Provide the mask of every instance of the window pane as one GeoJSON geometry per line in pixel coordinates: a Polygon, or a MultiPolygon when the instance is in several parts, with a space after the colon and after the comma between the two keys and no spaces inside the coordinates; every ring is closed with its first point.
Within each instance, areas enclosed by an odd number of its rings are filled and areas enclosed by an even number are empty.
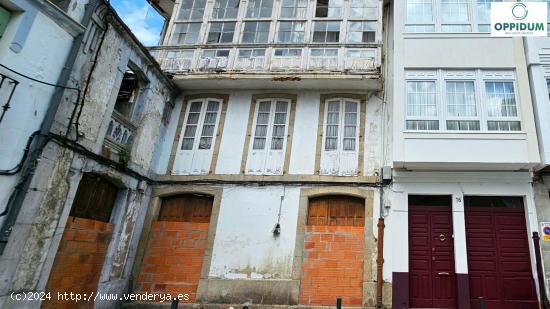
{"type": "Polygon", "coordinates": [[[249,1],[247,9],[246,17],[256,17],[254,18],[260,17],[264,18],[271,17],[272,14],[273,0],[249,0],[249,1]]]}
{"type": "Polygon", "coordinates": [[[485,87],[487,100],[488,117],[517,117],[518,115],[513,82],[486,82],[485,87]]]}
{"type": "Polygon", "coordinates": [[[465,23],[469,22],[469,13],[468,15],[469,7],[469,0],[441,0],[441,15],[442,23],[465,23]]]}
{"type": "Polygon", "coordinates": [[[406,23],[429,23],[433,22],[433,15],[432,0],[407,0],[407,6],[406,23]]]}
{"type": "Polygon", "coordinates": [[[456,117],[473,117],[477,116],[477,112],[474,91],[474,81],[446,81],[447,103],[448,115],[456,117]]]}
{"type": "Polygon", "coordinates": [[[254,138],[253,149],[256,150],[264,149],[265,147],[266,138],[254,138]]]}
{"type": "Polygon", "coordinates": [[[519,121],[488,121],[488,130],[491,131],[521,131],[521,125],[519,121]]]}
{"type": "Polygon", "coordinates": [[[431,81],[417,81],[413,82],[407,82],[407,116],[422,117],[433,117],[437,116],[436,94],[435,89],[435,82],[431,81]]]}
{"type": "Polygon", "coordinates": [[[439,130],[439,121],[437,120],[407,120],[406,123],[406,129],[409,130],[439,130]]]}
{"type": "Polygon", "coordinates": [[[476,120],[447,120],[447,130],[451,130],[470,131],[479,131],[480,129],[480,121],[476,120]]]}
{"type": "Polygon", "coordinates": [[[343,149],[346,151],[355,151],[355,145],[356,141],[355,138],[344,138],[343,143],[343,149]]]}

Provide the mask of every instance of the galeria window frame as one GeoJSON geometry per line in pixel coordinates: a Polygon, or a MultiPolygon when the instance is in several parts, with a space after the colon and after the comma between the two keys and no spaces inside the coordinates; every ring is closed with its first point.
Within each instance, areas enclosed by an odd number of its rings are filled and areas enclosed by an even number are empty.
{"type": "Polygon", "coordinates": [[[178,45],[195,44],[199,43],[200,32],[202,27],[202,22],[191,22],[179,23],[179,22],[174,24],[173,28],[171,41],[170,41],[172,45],[178,45]],[[183,37],[183,41],[181,40],[183,37]]]}
{"type": "Polygon", "coordinates": [[[521,105],[515,72],[510,70],[466,70],[438,69],[436,70],[409,70],[405,71],[404,92],[404,114],[403,131],[408,132],[430,132],[457,133],[461,134],[468,133],[522,133],[521,105]],[[466,113],[462,116],[452,115],[449,109],[450,94],[447,88],[448,84],[455,82],[473,82],[473,96],[475,101],[476,115],[466,113]],[[490,110],[490,98],[486,88],[491,84],[495,87],[500,87],[504,90],[513,90],[512,94],[505,92],[497,94],[512,96],[516,105],[502,105],[495,109],[490,110]],[[427,109],[426,111],[434,110],[436,114],[430,113],[419,115],[413,112],[412,98],[419,100],[418,93],[424,96],[419,96],[425,104],[422,106],[433,106],[429,102],[428,95],[433,96],[435,103],[435,109],[427,109]],[[415,92],[413,86],[422,83],[434,83],[434,93],[428,92],[415,92]],[[496,109],[500,113],[510,113],[510,109],[514,111],[516,115],[491,115],[496,109]],[[479,130],[472,122],[479,122],[479,130]],[[433,124],[437,123],[437,127],[433,124]]]}
{"type": "Polygon", "coordinates": [[[206,6],[207,0],[187,0],[192,5],[189,7],[184,7],[185,1],[181,2],[179,7],[178,12],[176,19],[178,21],[202,21],[204,17],[206,6]],[[181,16],[184,15],[184,11],[188,11],[187,17],[181,16]]]}
{"type": "MultiPolygon", "coordinates": [[[[486,28],[490,21],[482,20],[482,15],[479,8],[486,7],[487,0],[406,0],[405,7],[405,14],[404,33],[489,33],[490,27],[486,28]],[[448,9],[453,9],[465,10],[456,5],[466,4],[467,21],[453,20],[444,21],[444,13],[446,10],[442,2],[448,2],[448,9]],[[414,12],[420,12],[427,13],[431,10],[431,16],[426,15],[422,18],[415,20],[411,20],[412,17],[422,17],[419,15],[410,13],[413,7],[413,4],[417,4],[417,8],[423,8],[414,12]]],[[[491,0],[495,2],[501,2],[504,0],[491,0]]],[[[461,16],[456,14],[451,14],[448,16],[461,16]]]]}

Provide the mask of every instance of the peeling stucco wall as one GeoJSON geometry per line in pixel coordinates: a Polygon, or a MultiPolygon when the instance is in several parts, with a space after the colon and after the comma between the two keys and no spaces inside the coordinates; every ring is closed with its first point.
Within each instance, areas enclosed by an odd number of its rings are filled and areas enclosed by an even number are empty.
{"type": "MultiPolygon", "coordinates": [[[[146,182],[114,168],[108,164],[73,151],[50,140],[36,164],[30,187],[27,192],[4,254],[0,258],[0,308],[40,308],[40,302],[11,302],[9,295],[12,291],[44,291],[58,246],[81,178],[84,173],[98,174],[112,181],[119,189],[110,222],[114,225],[113,235],[109,244],[98,288],[99,292],[124,293],[127,289],[138,243],[150,197],[151,190],[146,182]]],[[[77,142],[93,153],[101,154],[105,135],[123,75],[129,63],[138,69],[146,81],[143,87],[131,120],[137,128],[132,146],[128,167],[143,175],[152,175],[151,165],[166,125],[162,120],[166,102],[171,101],[174,87],[164,76],[153,61],[113,17],[106,19],[109,24],[96,64],[88,84],[87,78],[92,68],[94,53],[87,50],[84,54],[82,45],[70,78],[72,86],[77,86],[82,90],[88,88],[82,102],[83,108],[79,123],[79,131],[84,134],[78,138],[77,142]]],[[[52,133],[64,135],[76,102],[76,91],[66,90],[57,113],[52,133]]],[[[119,302],[97,302],[95,308],[116,308],[119,302]]],[[[56,56],[64,62],[63,52],[59,51],[56,56]]],[[[42,94],[40,102],[52,95],[42,94]]],[[[69,137],[75,140],[74,127],[69,137]]],[[[60,48],[70,46],[58,44],[60,48]]],[[[44,70],[56,73],[53,69],[44,70]]],[[[56,80],[54,76],[46,79],[56,80]]]]}

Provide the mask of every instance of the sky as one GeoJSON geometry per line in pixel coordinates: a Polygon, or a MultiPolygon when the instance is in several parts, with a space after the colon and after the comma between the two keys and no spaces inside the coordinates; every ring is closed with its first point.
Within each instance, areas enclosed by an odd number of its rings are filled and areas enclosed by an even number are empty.
{"type": "Polygon", "coordinates": [[[163,24],[163,18],[148,4],[146,0],[111,0],[110,2],[124,22],[126,23],[139,40],[146,46],[156,46],[158,43],[163,24]]]}

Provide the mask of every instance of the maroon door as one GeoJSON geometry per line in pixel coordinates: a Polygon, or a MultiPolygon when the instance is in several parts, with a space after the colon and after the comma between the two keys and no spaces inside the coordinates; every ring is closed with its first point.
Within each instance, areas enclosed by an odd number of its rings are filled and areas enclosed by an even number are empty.
{"type": "Polygon", "coordinates": [[[456,279],[454,263],[453,227],[452,223],[451,200],[449,196],[448,202],[428,206],[409,204],[409,295],[411,308],[456,308],[456,279]]]}
{"type": "Polygon", "coordinates": [[[465,212],[469,281],[471,301],[471,309],[479,308],[479,297],[485,297],[486,309],[529,309],[538,308],[532,271],[524,211],[521,198],[477,197],[465,197],[465,212]]]}

